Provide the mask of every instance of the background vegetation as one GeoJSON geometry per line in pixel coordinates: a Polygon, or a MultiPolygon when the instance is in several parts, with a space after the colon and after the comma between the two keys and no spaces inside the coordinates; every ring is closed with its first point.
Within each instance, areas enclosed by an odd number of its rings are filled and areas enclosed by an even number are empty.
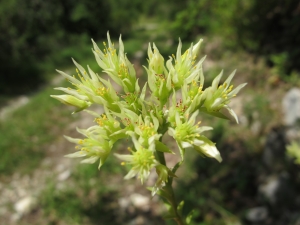
{"type": "MultiPolygon", "coordinates": [[[[230,0],[150,0],[146,1],[132,0],[115,0],[105,1],[83,0],[78,1],[66,0],[45,1],[41,0],[12,0],[0,1],[0,106],[5,107],[19,95],[30,95],[29,103],[0,119],[0,182],[4,183],[14,179],[13,175],[20,172],[32,176],[44,159],[53,155],[48,147],[60,140],[62,135],[69,132],[69,123],[82,119],[80,115],[68,116],[72,110],[49,98],[50,93],[54,94],[53,87],[63,85],[61,80],[55,84],[51,83],[56,76],[54,69],[69,70],[72,66],[70,58],[73,57],[83,65],[89,64],[93,69],[100,73],[91,52],[91,37],[100,44],[108,31],[115,41],[121,33],[125,44],[125,49],[142,77],[143,73],[141,65],[145,63],[147,43],[154,41],[166,57],[175,51],[179,36],[187,44],[197,41],[200,36],[205,39],[202,53],[209,56],[204,63],[206,79],[209,83],[222,68],[227,75],[234,69],[238,70],[237,81],[247,81],[248,85],[238,109],[246,122],[236,126],[227,121],[215,121],[205,117],[202,122],[216,124],[211,136],[221,150],[224,160],[223,164],[189,155],[187,166],[182,173],[186,179],[178,183],[177,191],[180,197],[186,199],[186,211],[191,208],[196,208],[195,224],[251,224],[246,218],[247,210],[260,205],[267,205],[269,210],[268,221],[264,224],[296,224],[300,217],[295,211],[299,210],[299,203],[286,204],[289,198],[279,202],[282,207],[273,207],[264,197],[259,197],[259,182],[268,176],[283,172],[294,178],[290,182],[289,192],[299,197],[300,180],[299,167],[292,164],[290,159],[283,157],[280,162],[283,167],[270,168],[263,163],[264,148],[270,131],[276,132],[281,129],[281,102],[277,100],[293,85],[299,85],[300,59],[300,4],[298,0],[230,0]]],[[[112,159],[100,172],[89,166],[82,166],[75,168],[68,188],[60,191],[54,178],[46,183],[36,210],[24,219],[24,224],[106,224],[108,220],[112,224],[134,224],[132,218],[141,214],[158,224],[164,223],[157,215],[136,211],[132,213],[118,211],[117,198],[126,194],[116,188],[122,180],[122,171],[112,159]]],[[[72,146],[67,145],[60,155],[67,154],[72,146]]],[[[9,208],[13,209],[13,203],[7,203],[9,208]]]]}

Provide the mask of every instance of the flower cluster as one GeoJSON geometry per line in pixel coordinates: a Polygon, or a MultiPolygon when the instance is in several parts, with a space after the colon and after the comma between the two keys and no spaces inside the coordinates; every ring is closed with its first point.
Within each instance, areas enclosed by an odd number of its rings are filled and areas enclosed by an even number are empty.
{"type": "Polygon", "coordinates": [[[180,41],[175,55],[173,55],[166,61],[154,44],[148,48],[148,64],[145,68],[148,76],[148,82],[141,88],[134,68],[124,52],[124,46],[120,36],[118,51],[107,34],[108,41],[102,51],[93,40],[93,52],[100,68],[110,77],[106,80],[87,67],[87,71],[73,59],[76,68],[76,75],[71,76],[61,71],[57,71],[71,83],[72,88],[56,88],[67,94],[51,96],[66,104],[76,107],[75,112],[83,110],[95,116],[95,125],[87,129],[78,129],[78,132],[84,135],[85,139],[66,138],[77,145],[78,152],[67,155],[67,157],[86,157],[81,163],[94,163],[100,159],[99,169],[112,151],[113,146],[117,140],[125,138],[131,139],[133,143],[128,155],[113,153],[120,160],[122,165],[126,165],[131,169],[124,179],[129,179],[136,176],[143,182],[147,179],[152,170],[157,172],[157,179],[153,193],[164,187],[170,177],[175,177],[172,168],[168,168],[162,155],[169,153],[174,154],[162,141],[162,136],[166,133],[175,139],[181,154],[181,162],[183,161],[186,149],[194,149],[202,155],[214,158],[220,162],[222,158],[214,143],[207,138],[202,133],[213,128],[201,125],[197,118],[202,112],[218,117],[227,118],[222,112],[223,108],[227,109],[238,123],[238,117],[228,105],[230,101],[246,84],[242,84],[234,89],[230,82],[234,75],[234,71],[220,86],[222,73],[215,78],[211,86],[204,88],[204,77],[202,67],[205,56],[199,60],[198,54],[202,39],[196,45],[192,45],[182,54],[182,45],[180,41]],[[104,113],[100,114],[86,109],[95,103],[104,106],[104,113]],[[123,92],[117,93],[112,83],[120,86],[123,92]]]}

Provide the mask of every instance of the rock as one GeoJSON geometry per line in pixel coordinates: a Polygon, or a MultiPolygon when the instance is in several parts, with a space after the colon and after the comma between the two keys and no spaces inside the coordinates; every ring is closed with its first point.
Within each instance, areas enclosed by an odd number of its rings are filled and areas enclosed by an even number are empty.
{"type": "Polygon", "coordinates": [[[297,120],[299,120],[300,118],[300,89],[298,88],[293,88],[287,92],[283,99],[282,104],[284,116],[284,121],[285,125],[289,126],[293,126],[296,125],[297,120]]]}
{"type": "Polygon", "coordinates": [[[135,194],[137,193],[130,195],[130,199],[133,205],[137,208],[143,211],[149,211],[149,207],[150,207],[149,205],[150,199],[147,197],[140,194],[135,194]]]}
{"type": "Polygon", "coordinates": [[[278,177],[272,177],[264,184],[259,187],[259,190],[263,195],[271,204],[275,204],[276,202],[276,193],[279,188],[280,184],[278,177]]]}
{"type": "Polygon", "coordinates": [[[67,180],[70,176],[71,175],[71,171],[69,170],[67,170],[59,174],[57,178],[59,181],[63,181],[67,180]]]}
{"type": "Polygon", "coordinates": [[[32,210],[36,203],[36,199],[34,197],[30,196],[27,196],[23,198],[16,203],[15,202],[14,208],[18,215],[23,215],[28,213],[32,210]]]}
{"type": "Polygon", "coordinates": [[[283,208],[286,206],[290,206],[294,203],[296,199],[294,199],[295,194],[290,184],[289,183],[289,178],[287,173],[284,172],[279,175],[274,175],[267,178],[265,183],[261,184],[258,189],[260,193],[267,202],[274,206],[278,209],[282,207],[283,208]]]}
{"type": "Polygon", "coordinates": [[[249,209],[249,210],[246,215],[246,219],[251,222],[255,223],[265,221],[267,219],[268,215],[268,210],[267,208],[262,206],[263,207],[257,207],[249,209]]]}
{"type": "Polygon", "coordinates": [[[258,120],[257,120],[253,122],[250,128],[251,132],[255,135],[257,136],[257,134],[258,136],[262,128],[262,125],[260,121],[258,120]]]}
{"type": "Polygon", "coordinates": [[[118,199],[118,203],[121,209],[122,208],[124,210],[130,205],[130,201],[129,198],[124,198],[126,197],[118,199]]]}
{"type": "Polygon", "coordinates": [[[10,101],[7,106],[1,108],[0,111],[0,120],[4,120],[5,119],[15,110],[25,105],[29,102],[29,98],[26,96],[22,95],[22,96],[17,97],[10,101]]]}
{"type": "Polygon", "coordinates": [[[288,141],[289,142],[300,140],[300,127],[292,127],[288,129],[287,128],[286,134],[286,138],[288,141]]]}

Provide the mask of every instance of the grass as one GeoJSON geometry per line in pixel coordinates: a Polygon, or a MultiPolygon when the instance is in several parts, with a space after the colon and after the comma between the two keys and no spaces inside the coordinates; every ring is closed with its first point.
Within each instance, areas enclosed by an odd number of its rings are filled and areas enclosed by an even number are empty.
{"type": "Polygon", "coordinates": [[[0,162],[0,175],[8,175],[16,171],[24,173],[28,173],[38,165],[40,161],[45,155],[45,147],[51,143],[57,136],[60,130],[70,122],[67,115],[71,113],[70,109],[49,97],[51,94],[55,93],[52,87],[48,87],[30,98],[29,103],[15,111],[4,120],[0,121],[0,155],[1,153],[0,162]]]}

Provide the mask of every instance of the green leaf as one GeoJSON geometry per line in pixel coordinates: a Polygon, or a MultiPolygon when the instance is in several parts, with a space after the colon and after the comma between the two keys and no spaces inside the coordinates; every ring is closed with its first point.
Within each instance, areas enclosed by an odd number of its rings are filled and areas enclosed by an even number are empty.
{"type": "Polygon", "coordinates": [[[178,162],[174,167],[173,166],[172,172],[175,174],[177,170],[181,165],[183,161],[178,162]]]}
{"type": "Polygon", "coordinates": [[[156,150],[162,152],[167,153],[169,153],[176,154],[170,150],[166,145],[161,142],[156,140],[155,143],[156,146],[156,150]]]}
{"type": "Polygon", "coordinates": [[[174,166],[172,170],[171,171],[173,175],[174,173],[174,176],[170,176],[169,181],[172,185],[173,179],[173,177],[177,177],[175,174],[177,170],[181,165],[183,161],[181,161],[179,162],[174,166]]]}
{"type": "Polygon", "coordinates": [[[178,204],[177,208],[177,212],[178,210],[179,215],[182,215],[182,210],[184,205],[184,201],[182,201],[178,204]]]}
{"type": "Polygon", "coordinates": [[[166,207],[168,212],[162,217],[165,219],[172,219],[176,218],[176,216],[174,210],[170,204],[169,202],[165,202],[164,204],[166,207]]]}
{"type": "Polygon", "coordinates": [[[199,109],[200,111],[213,116],[224,119],[229,120],[230,120],[229,118],[220,112],[218,111],[206,111],[208,110],[204,107],[202,107],[199,109]]]}
{"type": "MultiPolygon", "coordinates": [[[[169,192],[163,188],[164,189],[160,189],[155,193],[158,195],[163,198],[167,201],[171,197],[169,192]]],[[[150,188],[147,189],[150,190],[150,188]]],[[[151,190],[152,192],[152,187],[151,190]]]]}
{"type": "Polygon", "coordinates": [[[194,215],[195,210],[193,210],[187,215],[186,220],[186,224],[189,225],[191,222],[194,215]]]}

